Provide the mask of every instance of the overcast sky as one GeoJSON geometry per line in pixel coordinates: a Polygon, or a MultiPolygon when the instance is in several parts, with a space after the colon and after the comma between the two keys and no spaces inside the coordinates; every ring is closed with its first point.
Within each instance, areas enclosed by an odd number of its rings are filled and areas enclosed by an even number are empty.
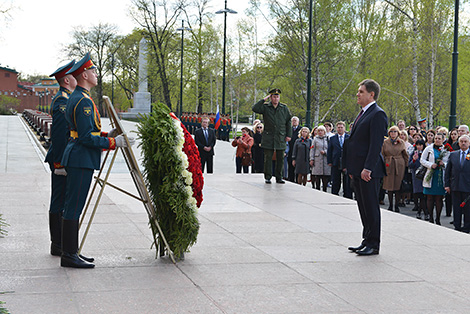
{"type": "MultiPolygon", "coordinates": [[[[15,7],[11,12],[11,19],[5,24],[4,20],[0,18],[0,66],[12,68],[25,75],[43,74],[48,75],[55,71],[58,67],[66,63],[62,58],[60,51],[63,46],[70,42],[69,37],[76,26],[96,25],[100,22],[115,24],[119,27],[120,34],[128,34],[137,26],[129,15],[130,0],[82,0],[78,1],[62,0],[0,0],[0,8],[11,4],[15,7]]],[[[249,0],[228,0],[228,7],[238,11],[237,17],[244,17],[243,11],[249,0]]],[[[224,8],[224,0],[211,0],[212,7],[224,8]]],[[[227,20],[236,20],[235,16],[227,20]]],[[[223,23],[222,16],[219,22],[223,23]]]]}

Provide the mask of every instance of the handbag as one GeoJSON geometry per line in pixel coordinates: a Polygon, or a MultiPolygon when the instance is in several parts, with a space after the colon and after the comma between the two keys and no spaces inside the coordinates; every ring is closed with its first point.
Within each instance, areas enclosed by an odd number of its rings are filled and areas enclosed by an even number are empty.
{"type": "MultiPolygon", "coordinates": [[[[416,171],[415,174],[416,179],[423,180],[427,170],[427,168],[422,165],[420,165],[416,171]]],[[[430,152],[428,152],[427,160],[429,161],[429,158],[430,152]]]]}
{"type": "Polygon", "coordinates": [[[251,155],[249,153],[245,152],[243,152],[242,155],[242,160],[241,162],[242,166],[250,166],[252,162],[251,155]]]}

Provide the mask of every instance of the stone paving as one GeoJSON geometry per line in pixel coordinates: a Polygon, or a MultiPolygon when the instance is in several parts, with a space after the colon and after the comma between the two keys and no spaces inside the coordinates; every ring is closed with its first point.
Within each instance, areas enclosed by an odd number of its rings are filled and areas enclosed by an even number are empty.
{"type": "MultiPolygon", "coordinates": [[[[361,228],[357,207],[353,201],[290,183],[266,185],[260,174],[234,175],[234,149],[226,142],[216,142],[215,175],[205,175],[204,201],[199,213],[201,228],[197,243],[185,259],[174,266],[167,257],[156,260],[145,209],[139,202],[111,188],[106,189],[82,253],[96,258],[96,268],[91,270],[61,268],[59,258],[49,255],[48,214],[50,186],[50,172],[43,166],[41,152],[19,117],[0,116],[0,212],[9,224],[7,237],[0,238],[0,293],[0,300],[11,313],[466,313],[470,305],[470,237],[466,234],[385,210],[382,211],[382,242],[380,256],[361,257],[347,251],[347,246],[359,244],[361,228]]],[[[130,191],[136,191],[123,160],[119,158],[109,181],[130,191]]],[[[124,122],[126,130],[136,129],[134,123],[124,122]]],[[[104,129],[109,128],[104,118],[104,129]]]]}

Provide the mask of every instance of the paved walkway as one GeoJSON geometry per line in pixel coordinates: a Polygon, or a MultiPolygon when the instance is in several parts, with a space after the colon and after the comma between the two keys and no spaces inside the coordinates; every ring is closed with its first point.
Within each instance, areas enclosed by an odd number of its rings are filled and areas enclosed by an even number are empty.
{"type": "MultiPolygon", "coordinates": [[[[233,149],[228,143],[218,142],[216,147],[215,174],[205,176],[204,201],[199,213],[201,228],[198,242],[184,260],[175,266],[167,258],[155,259],[155,252],[150,246],[152,240],[143,206],[129,196],[107,188],[84,248],[84,254],[96,258],[96,268],[91,270],[61,268],[57,257],[50,256],[48,231],[49,177],[19,118],[0,116],[0,130],[5,136],[0,137],[0,212],[10,225],[8,236],[0,239],[0,293],[0,299],[12,313],[467,313],[470,306],[470,239],[468,235],[389,211],[382,211],[382,243],[380,256],[360,257],[348,252],[346,246],[360,243],[361,226],[355,202],[294,184],[265,185],[261,175],[234,175],[233,149]]],[[[132,181],[124,167],[116,165],[109,181],[132,191],[132,181]]],[[[125,122],[125,128],[129,131],[134,124],[125,122]]]]}

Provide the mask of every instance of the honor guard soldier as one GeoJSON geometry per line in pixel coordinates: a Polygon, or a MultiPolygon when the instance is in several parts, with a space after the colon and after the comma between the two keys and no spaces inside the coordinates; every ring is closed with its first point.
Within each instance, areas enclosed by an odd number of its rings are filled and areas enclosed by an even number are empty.
{"type": "MultiPolygon", "coordinates": [[[[99,113],[95,104],[90,95],[90,89],[97,85],[97,77],[96,68],[90,58],[90,54],[88,53],[66,73],[73,75],[77,81],[77,86],[68,100],[65,115],[70,132],[70,136],[61,162],[67,173],[67,180],[65,202],[62,225],[62,247],[61,266],[79,268],[93,268],[94,264],[85,261],[77,254],[78,248],[78,237],[79,219],[86,201],[94,170],[99,169],[102,149],[114,149],[118,147],[128,147],[124,135],[115,136],[117,131],[113,128],[109,133],[101,132],[101,122],[99,113]]],[[[130,146],[135,142],[133,138],[128,138],[130,146]]]]}
{"type": "Polygon", "coordinates": [[[67,144],[69,136],[69,132],[65,116],[66,105],[71,93],[75,89],[77,82],[73,76],[67,73],[75,63],[75,59],[67,64],[57,69],[50,77],[55,77],[60,86],[59,91],[52,100],[50,108],[53,121],[51,131],[51,140],[52,144],[49,149],[44,162],[48,162],[51,170],[51,198],[49,212],[49,225],[51,241],[50,255],[61,256],[61,223],[64,206],[66,187],[67,174],[65,169],[61,162],[65,148],[67,144]]]}

